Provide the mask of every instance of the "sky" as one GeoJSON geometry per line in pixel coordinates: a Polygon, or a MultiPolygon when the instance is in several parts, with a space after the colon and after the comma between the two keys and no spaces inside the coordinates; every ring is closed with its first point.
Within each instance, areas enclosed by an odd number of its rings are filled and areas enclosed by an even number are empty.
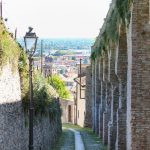
{"type": "Polygon", "coordinates": [[[3,0],[3,17],[9,19],[6,23],[7,27],[9,28],[11,32],[14,32],[17,27],[17,37],[23,37],[29,26],[33,27],[38,36],[42,38],[96,38],[102,25],[108,11],[111,0],[3,0]]]}

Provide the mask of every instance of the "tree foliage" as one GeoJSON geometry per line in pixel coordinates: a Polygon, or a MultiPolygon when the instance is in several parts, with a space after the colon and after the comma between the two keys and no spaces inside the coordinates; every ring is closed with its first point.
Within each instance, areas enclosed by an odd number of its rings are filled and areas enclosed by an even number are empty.
{"type": "Polygon", "coordinates": [[[75,53],[67,50],[59,50],[55,52],[54,56],[60,56],[67,55],[71,55],[75,53]]]}
{"type": "Polygon", "coordinates": [[[54,75],[54,76],[48,78],[48,80],[49,84],[53,86],[54,88],[54,90],[55,88],[61,98],[69,99],[70,97],[70,93],[68,89],[66,87],[65,83],[58,75],[54,75]]]}
{"type": "MultiPolygon", "coordinates": [[[[57,92],[56,92],[52,86],[47,83],[47,81],[40,73],[36,72],[34,74],[33,86],[34,88],[34,94],[33,98],[34,102],[35,112],[36,115],[40,114],[43,115],[50,115],[51,119],[54,119],[58,114],[60,117],[61,113],[60,108],[56,100],[56,99],[58,96],[57,92]]],[[[24,109],[26,113],[28,113],[29,103],[29,90],[28,92],[23,99],[24,109]]]]}

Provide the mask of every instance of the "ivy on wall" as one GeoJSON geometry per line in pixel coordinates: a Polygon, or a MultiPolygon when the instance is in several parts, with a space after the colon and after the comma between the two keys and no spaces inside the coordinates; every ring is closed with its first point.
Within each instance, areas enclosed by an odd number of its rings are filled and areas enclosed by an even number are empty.
{"type": "Polygon", "coordinates": [[[119,39],[119,25],[122,24],[123,24],[128,27],[128,26],[130,22],[130,18],[131,14],[130,9],[131,5],[133,2],[133,0],[116,0],[115,3],[114,7],[109,18],[106,18],[105,25],[106,23],[103,33],[100,32],[100,33],[95,42],[92,48],[92,50],[91,59],[94,60],[99,56],[101,56],[103,52],[107,51],[111,44],[112,43],[116,43],[119,39]]]}
{"type": "Polygon", "coordinates": [[[47,80],[50,85],[52,85],[59,95],[59,97],[66,99],[70,99],[71,98],[71,94],[69,90],[67,88],[64,81],[59,77],[61,76],[55,75],[52,76],[47,78],[49,79],[47,80]]]}
{"type": "Polygon", "coordinates": [[[18,68],[18,58],[20,53],[20,49],[18,44],[16,44],[16,41],[12,38],[13,36],[12,34],[8,32],[2,20],[0,18],[0,72],[1,72],[4,66],[8,64],[12,66],[12,71],[15,72],[18,68]]]}

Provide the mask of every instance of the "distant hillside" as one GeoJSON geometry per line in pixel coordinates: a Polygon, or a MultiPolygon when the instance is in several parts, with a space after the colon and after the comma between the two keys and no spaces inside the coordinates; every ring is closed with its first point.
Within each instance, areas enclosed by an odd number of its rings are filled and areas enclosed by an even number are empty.
{"type": "MultiPolygon", "coordinates": [[[[94,43],[94,39],[39,39],[38,42],[37,47],[37,51],[40,51],[41,45],[41,40],[43,40],[43,49],[46,53],[47,50],[64,50],[77,49],[75,50],[85,49],[89,50],[93,44],[94,43]]],[[[17,40],[19,41],[22,46],[24,46],[24,43],[22,39],[17,40]]]]}

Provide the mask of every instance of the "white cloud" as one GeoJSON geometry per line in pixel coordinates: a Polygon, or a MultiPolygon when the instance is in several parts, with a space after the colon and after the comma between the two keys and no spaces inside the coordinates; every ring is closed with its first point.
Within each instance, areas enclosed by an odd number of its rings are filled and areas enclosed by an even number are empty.
{"type": "Polygon", "coordinates": [[[110,0],[5,0],[4,5],[4,17],[8,18],[8,25],[11,29],[13,32],[16,26],[17,27],[19,36],[23,36],[26,31],[28,26],[33,26],[39,37],[88,37],[86,38],[92,37],[96,37],[102,24],[108,10],[109,6],[110,0]]]}

